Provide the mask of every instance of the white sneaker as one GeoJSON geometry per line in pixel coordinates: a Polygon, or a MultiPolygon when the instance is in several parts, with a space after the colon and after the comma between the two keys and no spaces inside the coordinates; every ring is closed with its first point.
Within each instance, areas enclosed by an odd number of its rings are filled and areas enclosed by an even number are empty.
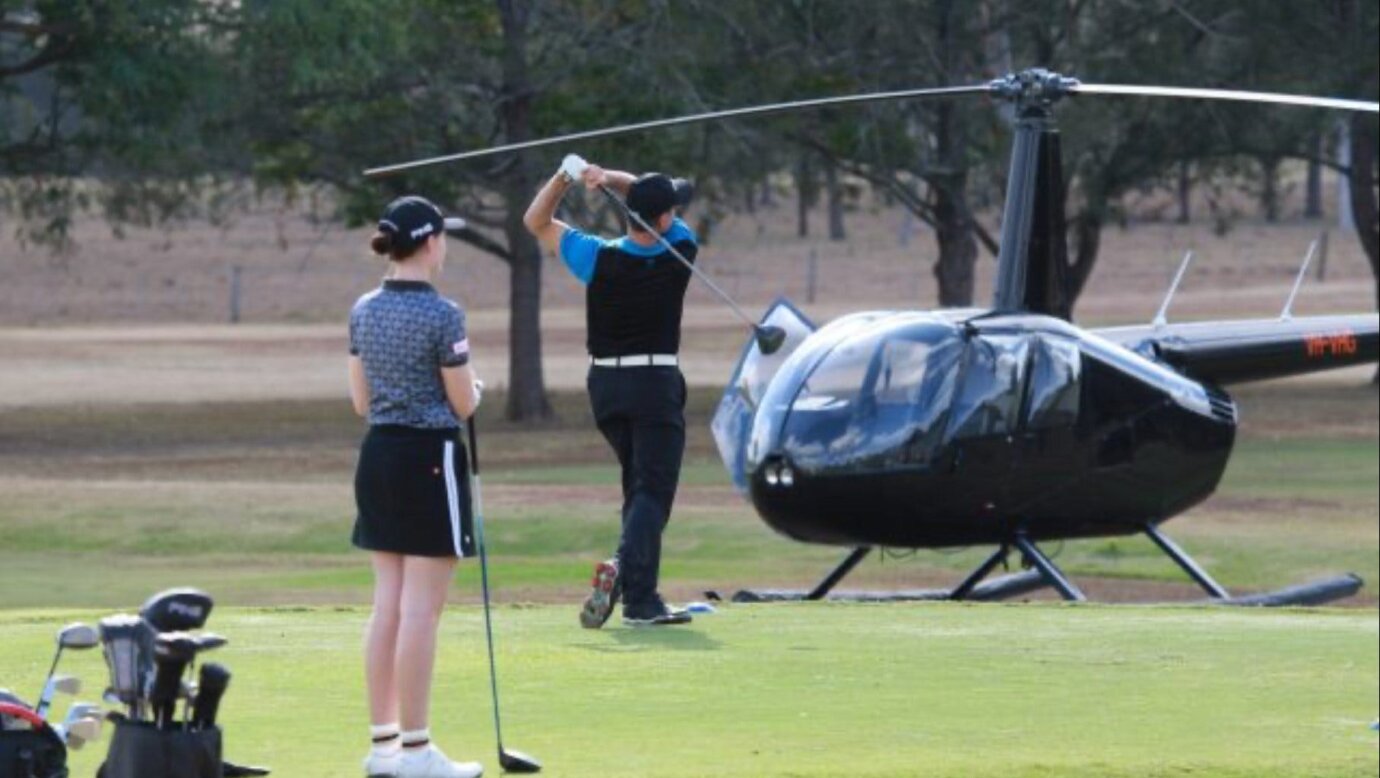
{"type": "Polygon", "coordinates": [[[426,749],[415,752],[404,751],[398,765],[396,774],[397,778],[480,778],[483,774],[483,766],[476,762],[461,763],[452,761],[434,745],[430,745],[426,749]]]}
{"type": "Polygon", "coordinates": [[[371,753],[364,761],[364,772],[367,778],[396,778],[401,760],[400,751],[386,756],[371,753]]]}

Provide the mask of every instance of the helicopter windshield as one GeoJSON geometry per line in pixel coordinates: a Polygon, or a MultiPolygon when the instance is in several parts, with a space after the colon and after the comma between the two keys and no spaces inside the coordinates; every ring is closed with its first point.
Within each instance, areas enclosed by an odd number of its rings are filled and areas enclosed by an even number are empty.
{"type": "Polygon", "coordinates": [[[720,456],[736,488],[745,492],[748,486],[745,465],[747,443],[754,415],[772,379],[790,357],[815,330],[815,326],[785,298],[776,301],[762,320],[763,324],[781,328],[787,336],[779,350],[771,354],[763,354],[755,338],[749,338],[737,367],[719,403],[711,427],[720,456]]]}
{"type": "Polygon", "coordinates": [[[950,420],[951,437],[966,438],[1008,433],[1016,427],[1028,357],[1028,339],[1020,336],[985,335],[971,340],[965,361],[963,385],[955,402],[950,420]]]}
{"type": "Polygon", "coordinates": [[[781,450],[804,472],[859,470],[927,463],[941,437],[945,413],[951,405],[958,362],[963,351],[962,340],[953,327],[930,318],[893,317],[841,340],[809,373],[789,407],[781,434],[781,450]]]}

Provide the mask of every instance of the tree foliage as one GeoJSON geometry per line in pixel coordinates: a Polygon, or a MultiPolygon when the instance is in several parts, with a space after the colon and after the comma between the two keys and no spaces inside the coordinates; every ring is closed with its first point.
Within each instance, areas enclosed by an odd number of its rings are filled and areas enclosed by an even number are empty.
{"type": "MultiPolygon", "coordinates": [[[[359,173],[367,166],[665,116],[809,97],[982,82],[1014,68],[1044,66],[1097,82],[1213,86],[1376,98],[1377,0],[1242,4],[1236,0],[894,0],[755,0],[751,2],[588,0],[0,0],[0,200],[26,239],[61,243],[74,210],[97,209],[118,225],[185,217],[223,183],[289,194],[325,189],[348,224],[369,223],[388,197],[421,190],[465,215],[473,226],[461,238],[509,266],[511,282],[512,369],[509,416],[537,419],[549,412],[541,371],[539,250],[520,225],[521,210],[565,149],[514,154],[367,182],[359,173]]],[[[841,173],[933,226],[941,305],[971,305],[975,262],[996,252],[997,224],[977,203],[1001,201],[1011,116],[987,100],[965,99],[901,102],[668,130],[589,143],[577,150],[609,166],[693,173],[699,186],[701,231],[712,239],[714,219],[734,209],[757,210],[783,179],[797,182],[800,228],[823,181],[838,232],[843,231],[841,173]]],[[[1127,193],[1192,176],[1252,181],[1267,211],[1280,207],[1275,172],[1284,159],[1315,160],[1350,176],[1363,248],[1376,264],[1375,122],[1372,116],[1352,119],[1348,155],[1333,142],[1338,117],[1330,112],[1131,98],[1084,98],[1059,113],[1064,137],[1072,279],[1078,291],[1095,267],[1102,229],[1119,220],[1127,193]]],[[[601,203],[571,196],[568,215],[584,225],[611,224],[601,203]]]]}

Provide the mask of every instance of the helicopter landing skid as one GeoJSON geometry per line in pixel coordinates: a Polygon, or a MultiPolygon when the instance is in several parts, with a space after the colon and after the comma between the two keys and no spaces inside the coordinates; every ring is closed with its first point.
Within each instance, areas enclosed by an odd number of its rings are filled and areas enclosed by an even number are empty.
{"type": "MultiPolygon", "coordinates": [[[[854,549],[811,590],[741,590],[733,595],[732,602],[739,603],[823,600],[857,602],[887,602],[951,600],[996,601],[1018,596],[1050,585],[1067,601],[1086,602],[1085,594],[1024,534],[1018,533],[1000,547],[955,588],[887,591],[854,591],[833,593],[833,589],[871,553],[874,547],[860,546],[854,549]],[[1005,564],[1012,551],[1019,551],[1030,570],[1006,575],[984,582],[985,578],[999,566],[1005,564]]],[[[1235,597],[1219,584],[1185,551],[1150,522],[1141,529],[1153,542],[1210,596],[1206,604],[1271,607],[1324,604],[1355,595],[1365,583],[1355,574],[1340,575],[1274,591],[1235,597]]],[[[718,599],[717,592],[705,592],[712,599],[718,599]]]]}
{"type": "MultiPolygon", "coordinates": [[[[1018,596],[1048,585],[1043,575],[1035,570],[1005,575],[983,583],[983,579],[1005,560],[1010,550],[1010,546],[1004,546],[955,589],[932,589],[881,591],[856,591],[832,593],[833,588],[870,554],[872,547],[861,546],[854,549],[811,590],[741,590],[733,595],[732,602],[747,603],[824,600],[855,602],[883,602],[961,600],[996,601],[1018,596]]],[[[705,592],[712,599],[717,599],[717,592],[705,592]]]]}

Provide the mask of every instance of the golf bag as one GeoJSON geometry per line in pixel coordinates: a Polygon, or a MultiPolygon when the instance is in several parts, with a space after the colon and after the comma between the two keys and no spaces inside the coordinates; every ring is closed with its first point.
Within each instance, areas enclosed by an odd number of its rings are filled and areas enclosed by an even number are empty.
{"type": "Polygon", "coordinates": [[[157,729],[151,722],[131,720],[117,721],[106,760],[98,774],[98,778],[223,778],[221,730],[215,727],[192,731],[179,729],[168,731],[157,729]]]}
{"type": "Polygon", "coordinates": [[[0,730],[0,778],[68,778],[69,773],[66,766],[67,749],[50,726],[35,730],[0,730]]]}

